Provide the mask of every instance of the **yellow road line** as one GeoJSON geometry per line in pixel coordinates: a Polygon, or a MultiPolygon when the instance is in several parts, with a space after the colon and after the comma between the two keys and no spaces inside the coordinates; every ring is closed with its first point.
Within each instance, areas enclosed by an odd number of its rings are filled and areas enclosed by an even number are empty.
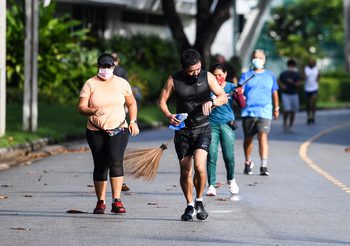
{"type": "Polygon", "coordinates": [[[309,167],[331,182],[331,183],[340,188],[345,192],[350,194],[350,188],[348,187],[339,180],[333,176],[328,173],[317,165],[314,161],[309,158],[307,154],[308,148],[312,142],[313,142],[322,136],[334,131],[338,130],[343,128],[350,127],[350,123],[346,123],[346,124],[339,125],[324,131],[323,131],[309,139],[300,146],[299,153],[300,156],[309,167]]]}

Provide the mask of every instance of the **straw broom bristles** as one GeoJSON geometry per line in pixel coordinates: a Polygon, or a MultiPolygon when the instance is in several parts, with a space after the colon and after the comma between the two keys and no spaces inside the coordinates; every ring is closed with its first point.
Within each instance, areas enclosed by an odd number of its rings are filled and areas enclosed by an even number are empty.
{"type": "Polygon", "coordinates": [[[167,149],[167,144],[163,144],[157,148],[151,148],[132,150],[127,150],[124,157],[124,165],[127,171],[131,173],[135,178],[140,178],[148,181],[152,181],[155,177],[157,173],[161,157],[164,150],[167,149]]]}

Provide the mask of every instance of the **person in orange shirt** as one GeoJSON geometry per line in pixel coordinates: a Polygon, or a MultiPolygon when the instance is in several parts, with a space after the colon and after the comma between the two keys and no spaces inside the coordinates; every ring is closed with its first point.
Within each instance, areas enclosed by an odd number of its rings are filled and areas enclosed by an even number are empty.
{"type": "Polygon", "coordinates": [[[123,162],[125,150],[128,142],[129,134],[135,136],[139,134],[139,129],[137,123],[137,105],[129,83],[123,78],[113,75],[114,63],[113,57],[109,54],[103,54],[97,58],[98,68],[98,73],[94,76],[86,81],[81,90],[79,99],[78,110],[82,115],[88,116],[86,135],[87,140],[93,156],[94,166],[93,177],[97,199],[97,203],[93,213],[98,214],[103,214],[106,208],[106,193],[108,174],[109,173],[113,200],[111,213],[125,213],[126,211],[120,199],[124,175],[123,162]],[[127,122],[124,105],[128,108],[130,119],[129,125],[127,122]]]}

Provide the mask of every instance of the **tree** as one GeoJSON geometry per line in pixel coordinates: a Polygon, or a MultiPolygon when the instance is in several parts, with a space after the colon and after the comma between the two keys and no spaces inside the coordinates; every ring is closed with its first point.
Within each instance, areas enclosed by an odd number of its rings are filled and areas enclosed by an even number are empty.
{"type": "Polygon", "coordinates": [[[300,0],[296,0],[289,4],[274,9],[272,13],[273,19],[269,24],[269,29],[268,31],[270,36],[276,44],[279,56],[288,57],[295,57],[305,61],[311,55],[318,57],[321,57],[325,46],[331,44],[342,44],[343,46],[344,34],[342,8],[342,0],[330,0],[326,1],[310,0],[306,1],[300,0]]]}
{"type": "Polygon", "coordinates": [[[212,5],[216,1],[210,0],[203,0],[197,1],[196,28],[196,37],[193,45],[190,44],[186,35],[180,18],[177,12],[176,12],[174,0],[162,0],[162,5],[164,17],[168,24],[177,46],[178,51],[181,53],[188,48],[192,48],[198,51],[202,56],[204,65],[209,65],[210,53],[210,48],[214,40],[219,29],[224,22],[230,18],[230,8],[232,4],[232,1],[224,0],[218,0],[213,11],[211,11],[212,5]]]}

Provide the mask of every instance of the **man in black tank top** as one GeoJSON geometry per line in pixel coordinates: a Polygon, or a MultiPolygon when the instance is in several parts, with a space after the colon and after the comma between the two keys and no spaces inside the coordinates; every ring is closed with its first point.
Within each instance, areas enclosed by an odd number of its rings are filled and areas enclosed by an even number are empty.
{"type": "Polygon", "coordinates": [[[215,77],[210,73],[201,69],[201,56],[197,51],[190,49],[182,53],[181,60],[182,70],[170,76],[167,80],[161,92],[159,100],[159,106],[164,115],[169,119],[169,123],[173,125],[179,125],[181,122],[176,118],[176,114],[181,113],[188,113],[188,117],[185,121],[186,127],[176,131],[175,132],[174,142],[180,166],[180,182],[187,204],[184,214],[181,216],[181,220],[188,221],[192,221],[195,212],[198,220],[205,220],[208,216],[203,204],[203,196],[206,179],[206,165],[207,155],[211,139],[211,131],[208,117],[213,106],[220,106],[227,103],[227,97],[223,89],[217,82],[215,77]],[[169,111],[167,104],[168,99],[174,93],[176,104],[176,113],[174,114],[169,111]],[[210,90],[217,96],[214,100],[210,98],[210,90]],[[195,202],[193,198],[193,185],[197,193],[195,202]],[[192,158],[194,161],[194,176],[192,173],[192,158]]]}

